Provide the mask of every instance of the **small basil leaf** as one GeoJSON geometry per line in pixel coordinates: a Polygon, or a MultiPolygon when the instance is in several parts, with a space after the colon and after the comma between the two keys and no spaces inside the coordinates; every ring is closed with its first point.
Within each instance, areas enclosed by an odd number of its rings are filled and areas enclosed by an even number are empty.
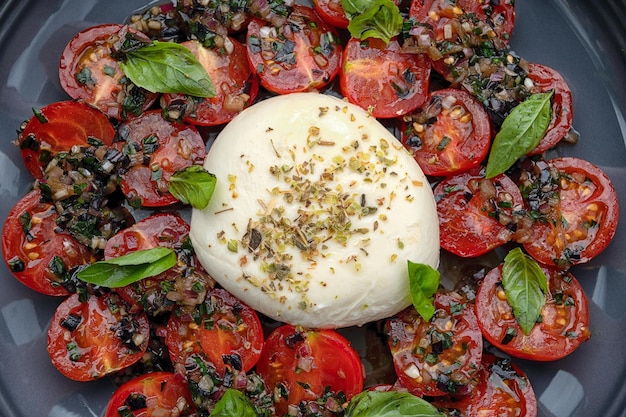
{"type": "Polygon", "coordinates": [[[209,417],[257,417],[257,414],[253,406],[242,392],[235,389],[227,389],[223,396],[216,404],[209,417]]]}
{"type": "Polygon", "coordinates": [[[85,282],[110,288],[116,288],[125,286],[144,278],[154,276],[167,270],[176,264],[177,259],[176,255],[172,249],[164,247],[156,247],[154,248],[132,252],[119,257],[93,263],[77,273],[78,278],[85,282]]]}
{"type": "Polygon", "coordinates": [[[385,392],[379,391],[365,391],[353,397],[348,405],[345,413],[345,417],[401,417],[409,416],[414,417],[443,417],[443,414],[436,409],[433,405],[422,399],[407,392],[389,391],[385,392]]]}
{"type": "Polygon", "coordinates": [[[199,209],[204,209],[209,203],[214,191],[216,183],[216,179],[215,175],[208,172],[201,166],[197,165],[193,165],[185,169],[176,172],[169,178],[168,190],[177,199],[185,204],[189,204],[193,207],[199,209]]]}
{"type": "Polygon", "coordinates": [[[489,155],[486,170],[486,177],[491,178],[503,173],[513,165],[515,161],[535,148],[544,136],[552,117],[551,98],[555,92],[551,92],[533,94],[514,108],[506,118],[495,138],[489,155]]]}
{"type": "Polygon", "coordinates": [[[125,52],[124,57],[120,62],[120,66],[128,78],[136,85],[154,93],[180,93],[198,97],[215,97],[215,88],[207,72],[190,51],[178,43],[154,41],[146,46],[133,50],[125,52]]]}
{"type": "Polygon", "coordinates": [[[342,0],[342,5],[349,20],[348,30],[352,36],[358,39],[364,40],[368,38],[377,38],[383,40],[387,45],[392,38],[396,36],[401,32],[403,24],[403,19],[397,6],[390,0],[342,0]]]}
{"type": "Polygon", "coordinates": [[[508,253],[504,260],[502,271],[502,282],[507,299],[513,310],[514,315],[524,333],[528,335],[539,318],[542,308],[545,304],[547,294],[549,290],[546,276],[538,264],[531,258],[523,253],[520,248],[515,248],[508,253]]]}
{"type": "Polygon", "coordinates": [[[438,288],[440,280],[440,275],[437,270],[428,265],[424,264],[415,263],[408,261],[409,288],[413,306],[425,321],[429,321],[432,317],[434,313],[434,296],[438,288]]]}

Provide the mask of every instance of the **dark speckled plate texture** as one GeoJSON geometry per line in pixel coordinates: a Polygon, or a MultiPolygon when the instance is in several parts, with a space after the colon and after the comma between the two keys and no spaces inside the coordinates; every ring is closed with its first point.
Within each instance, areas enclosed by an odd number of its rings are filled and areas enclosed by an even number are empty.
{"type": "MultiPolygon", "coordinates": [[[[624,0],[517,0],[517,24],[512,39],[512,48],[529,61],[546,64],[560,71],[572,89],[574,100],[574,127],[580,134],[580,142],[574,146],[563,146],[549,156],[569,155],[581,157],[599,166],[612,178],[622,202],[621,220],[614,240],[607,250],[587,265],[572,269],[589,296],[592,338],[566,359],[548,363],[517,361],[530,377],[539,403],[539,415],[543,417],[611,417],[626,416],[626,123],[626,22],[624,0]]],[[[133,11],[143,6],[146,0],[0,0],[0,219],[4,220],[10,209],[30,187],[32,179],[23,168],[18,150],[13,142],[19,124],[32,115],[32,108],[68,98],[59,85],[57,69],[60,53],[71,37],[80,30],[98,23],[121,22],[133,11]]],[[[46,350],[47,329],[55,308],[60,300],[36,294],[16,281],[3,264],[0,268],[0,415],[4,417],[75,417],[102,416],[108,399],[115,387],[109,380],[87,383],[72,382],[57,372],[50,362],[46,350]]]]}

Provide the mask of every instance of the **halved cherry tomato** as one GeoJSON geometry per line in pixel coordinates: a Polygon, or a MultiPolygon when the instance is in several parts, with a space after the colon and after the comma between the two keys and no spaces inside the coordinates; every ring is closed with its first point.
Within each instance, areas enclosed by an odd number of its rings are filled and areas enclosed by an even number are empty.
{"type": "Polygon", "coordinates": [[[504,352],[519,358],[543,361],[557,360],[568,355],[590,337],[588,305],[587,299],[581,286],[572,274],[552,268],[542,267],[548,279],[549,292],[546,296],[546,303],[541,311],[541,318],[528,335],[524,334],[512,312],[512,308],[508,302],[502,284],[502,265],[490,270],[483,280],[478,291],[475,303],[476,315],[483,335],[489,342],[504,352]]]}
{"type": "Polygon", "coordinates": [[[340,0],[314,0],[313,2],[315,11],[325,22],[338,28],[345,29],[349,26],[349,21],[346,15],[340,0]]]}
{"type": "Polygon", "coordinates": [[[25,194],[10,211],[4,224],[2,232],[2,249],[5,262],[15,277],[23,284],[34,290],[47,295],[58,296],[65,296],[71,294],[63,285],[64,273],[72,268],[92,261],[95,254],[67,233],[56,233],[56,221],[58,214],[53,203],[41,202],[41,192],[37,189],[25,194]]]}
{"type": "Polygon", "coordinates": [[[389,118],[401,116],[417,108],[425,103],[428,93],[430,69],[430,62],[424,55],[403,53],[397,39],[393,38],[387,46],[382,40],[372,38],[362,41],[352,37],[345,46],[342,61],[342,69],[340,79],[340,85],[342,93],[349,101],[371,111],[372,115],[378,118],[389,118]]]}
{"type": "Polygon", "coordinates": [[[69,151],[74,145],[85,146],[98,143],[111,146],[115,136],[115,130],[108,118],[100,111],[83,103],[72,101],[63,101],[50,104],[37,111],[37,115],[32,116],[19,133],[18,140],[20,151],[26,167],[31,175],[37,179],[44,179],[43,170],[52,158],[60,152],[69,151]]]}
{"type": "Polygon", "coordinates": [[[73,294],[59,305],[52,319],[48,333],[48,352],[54,366],[64,375],[72,380],[83,381],[95,380],[131,365],[141,359],[148,346],[149,336],[149,322],[145,313],[129,314],[122,300],[114,292],[102,295],[89,295],[86,301],[81,301],[79,294],[73,294]]]}
{"type": "Polygon", "coordinates": [[[246,47],[233,38],[227,38],[234,48],[228,53],[225,48],[213,49],[203,47],[198,41],[188,41],[181,44],[191,51],[208,73],[215,87],[216,93],[215,97],[200,99],[178,94],[166,94],[163,98],[168,117],[178,120],[175,113],[179,107],[183,109],[181,116],[187,122],[199,125],[213,126],[229,122],[233,117],[251,104],[258,94],[258,79],[251,71],[247,61],[246,47]],[[184,111],[191,106],[191,111],[184,111]]]}
{"type": "Polygon", "coordinates": [[[564,268],[574,265],[587,262],[602,252],[612,239],[617,229],[619,214],[618,198],[612,182],[600,168],[587,161],[572,157],[566,157],[545,161],[539,161],[523,172],[519,182],[531,216],[536,219],[524,237],[519,239],[528,253],[539,262],[564,268]]]}
{"type": "Polygon", "coordinates": [[[473,309],[462,297],[452,293],[436,293],[434,303],[436,311],[432,319],[426,323],[413,307],[409,307],[396,316],[387,320],[385,327],[394,364],[399,381],[404,387],[417,396],[441,396],[452,393],[468,393],[474,388],[474,379],[480,367],[483,345],[483,341],[473,309]]]}
{"type": "Polygon", "coordinates": [[[290,405],[294,406],[321,398],[327,390],[335,394],[343,393],[348,400],[363,389],[364,372],[363,366],[357,353],[346,339],[334,330],[309,330],[299,329],[291,325],[283,325],[274,330],[268,337],[256,368],[267,384],[270,392],[279,393],[273,397],[277,415],[286,415],[290,405]]]}
{"type": "Polygon", "coordinates": [[[568,133],[572,125],[573,107],[571,90],[563,78],[556,70],[541,64],[529,64],[529,68],[528,77],[533,81],[534,85],[530,90],[531,93],[538,93],[547,92],[553,89],[554,93],[552,101],[552,118],[550,123],[544,136],[536,148],[529,152],[529,155],[535,155],[540,154],[554,146],[568,133]]]}
{"type": "Polygon", "coordinates": [[[447,176],[467,171],[479,165],[487,155],[490,145],[491,133],[488,115],[481,104],[471,95],[464,90],[448,88],[432,92],[426,104],[415,112],[407,115],[403,119],[405,124],[401,134],[401,141],[413,155],[425,174],[435,176],[447,176]]]}
{"type": "Polygon", "coordinates": [[[208,290],[205,300],[190,314],[172,314],[167,325],[166,343],[173,363],[184,363],[188,356],[198,353],[204,353],[214,365],[219,375],[223,376],[226,368],[231,367],[238,371],[248,372],[258,362],[263,346],[263,329],[257,314],[254,310],[223,289],[215,288],[208,290]]]}
{"type": "Polygon", "coordinates": [[[524,205],[522,196],[516,184],[506,175],[502,174],[490,179],[485,179],[483,168],[475,168],[467,172],[445,179],[436,186],[434,191],[439,219],[441,247],[450,252],[463,257],[475,257],[483,254],[511,240],[514,235],[515,226],[514,217],[515,213],[523,211],[524,205]]]}
{"type": "Polygon", "coordinates": [[[179,201],[168,191],[169,179],[174,172],[195,165],[202,165],[206,152],[205,143],[194,126],[181,124],[164,119],[160,110],[151,110],[120,125],[118,129],[120,137],[126,142],[119,144],[135,163],[122,177],[121,188],[124,194],[132,205],[139,205],[149,207],[159,207],[173,204],[179,201]]]}
{"type": "Polygon", "coordinates": [[[157,94],[149,92],[130,83],[119,66],[119,62],[111,56],[112,47],[130,28],[117,24],[105,24],[88,28],[80,32],[71,39],[62,53],[59,68],[59,74],[61,85],[70,97],[81,100],[98,108],[110,117],[120,120],[125,119],[129,112],[137,116],[141,111],[149,108],[156,100],[157,94]]]}
{"type": "Polygon", "coordinates": [[[198,415],[194,405],[186,382],[183,376],[169,372],[155,372],[138,376],[125,383],[116,389],[108,403],[104,417],[118,417],[122,416],[131,417],[169,416],[188,417],[194,417],[198,415]]]}
{"type": "Polygon", "coordinates": [[[259,75],[262,85],[270,91],[281,94],[321,89],[332,81],[339,71],[342,49],[336,30],[319,18],[312,8],[296,4],[283,26],[277,28],[258,18],[252,19],[248,26],[247,43],[248,58],[251,68],[259,75]]]}
{"type": "Polygon", "coordinates": [[[194,306],[201,303],[205,296],[208,288],[213,286],[213,281],[203,269],[196,257],[189,239],[190,227],[184,219],[175,213],[159,212],[143,219],[132,226],[121,231],[108,240],[104,253],[105,259],[115,258],[127,253],[161,246],[173,249],[177,255],[178,261],[175,266],[157,276],[149,277],[117,289],[121,297],[134,308],[146,311],[151,317],[172,310],[176,304],[194,306]]]}

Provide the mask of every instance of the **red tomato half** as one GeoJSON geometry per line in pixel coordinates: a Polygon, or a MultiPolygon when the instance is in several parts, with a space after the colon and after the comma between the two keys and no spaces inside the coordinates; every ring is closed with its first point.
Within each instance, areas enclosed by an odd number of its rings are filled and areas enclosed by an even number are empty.
{"type": "Polygon", "coordinates": [[[296,5],[283,26],[276,28],[261,19],[253,19],[248,26],[247,41],[247,49],[250,66],[259,76],[263,86],[273,92],[282,94],[320,89],[329,84],[339,71],[342,50],[337,31],[318,17],[312,8],[296,5]]]}
{"type": "Polygon", "coordinates": [[[513,216],[515,212],[520,212],[524,206],[522,196],[516,184],[510,178],[503,174],[487,180],[484,175],[484,169],[476,168],[468,172],[451,177],[445,179],[436,186],[434,192],[436,200],[440,227],[440,239],[442,248],[459,256],[466,257],[473,257],[481,255],[511,240],[514,234],[507,226],[513,225],[513,216]]]}
{"type": "Polygon", "coordinates": [[[62,285],[64,272],[76,266],[91,262],[93,255],[91,251],[67,233],[59,233],[55,231],[58,214],[53,204],[41,201],[41,192],[37,189],[23,196],[10,211],[4,224],[2,232],[2,249],[5,262],[15,277],[21,282],[30,288],[46,295],[61,296],[69,295],[69,291],[62,285]]]}
{"type": "Polygon", "coordinates": [[[346,339],[334,330],[300,330],[290,325],[283,325],[272,332],[267,339],[256,368],[258,373],[262,376],[271,392],[281,392],[274,399],[277,415],[285,415],[290,405],[296,406],[302,402],[312,401],[322,397],[326,389],[334,393],[342,392],[348,399],[362,391],[364,376],[363,366],[357,353],[346,339]]]}
{"type": "Polygon", "coordinates": [[[39,110],[37,115],[33,116],[19,133],[18,142],[22,157],[29,172],[36,179],[44,179],[43,170],[51,159],[60,152],[69,151],[74,145],[87,146],[91,140],[92,143],[100,142],[105,145],[111,145],[115,136],[115,129],[105,115],[98,110],[83,103],[71,101],[64,101],[51,104],[39,110]]]}
{"type": "Polygon", "coordinates": [[[418,396],[441,396],[453,393],[467,393],[473,389],[474,379],[480,367],[483,346],[482,338],[473,309],[466,304],[466,300],[452,294],[436,293],[434,303],[436,311],[432,319],[426,323],[412,306],[395,317],[388,320],[386,326],[388,341],[399,382],[412,393],[418,396]]]}
{"type": "Polygon", "coordinates": [[[313,0],[315,12],[326,22],[338,28],[345,29],[349,26],[349,21],[346,15],[340,0],[313,0]]]}
{"type": "Polygon", "coordinates": [[[404,117],[405,126],[402,130],[401,141],[413,155],[426,175],[437,176],[447,176],[467,171],[479,165],[486,156],[489,150],[491,135],[488,115],[481,104],[471,95],[463,90],[449,88],[432,92],[426,104],[416,112],[404,117]]]}
{"type": "Polygon", "coordinates": [[[388,45],[378,39],[371,38],[363,41],[352,37],[347,43],[343,54],[340,84],[342,93],[351,102],[367,110],[371,110],[373,116],[380,118],[389,118],[401,116],[417,108],[425,103],[428,92],[430,69],[430,62],[424,55],[403,53],[397,39],[392,39],[388,45]]]}
{"type": "Polygon", "coordinates": [[[64,375],[72,380],[88,381],[97,379],[127,367],[140,360],[147,348],[149,340],[149,323],[146,314],[128,314],[122,300],[114,293],[99,296],[90,295],[86,302],[80,301],[78,294],[73,294],[58,306],[48,330],[48,352],[54,366],[64,375]]]}
{"type": "Polygon", "coordinates": [[[169,416],[187,417],[198,416],[185,380],[181,375],[168,372],[155,372],[136,377],[117,388],[110,399],[105,412],[105,417],[118,417],[122,416],[133,417],[146,417],[169,416]]]}
{"type": "Polygon", "coordinates": [[[140,116],[121,124],[118,130],[120,137],[125,140],[124,151],[136,163],[122,176],[121,189],[133,206],[139,204],[146,207],[156,207],[174,204],[179,201],[168,191],[169,179],[174,172],[195,165],[202,165],[206,152],[205,143],[195,127],[167,121],[158,109],[144,113],[140,116]]]}
{"type": "Polygon", "coordinates": [[[218,373],[223,377],[226,367],[231,367],[239,371],[247,372],[258,362],[263,346],[263,330],[259,319],[255,311],[243,303],[225,290],[216,288],[208,290],[204,303],[200,304],[190,316],[176,313],[172,314],[167,326],[166,342],[173,363],[184,363],[187,357],[196,353],[204,353],[215,366],[218,373]]]}
{"type": "Polygon", "coordinates": [[[136,115],[150,107],[156,99],[157,95],[130,84],[121,69],[117,60],[111,57],[111,51],[114,44],[118,42],[128,28],[119,24],[105,24],[91,27],[80,32],[71,39],[62,53],[59,68],[59,74],[61,85],[70,97],[81,100],[98,108],[110,117],[117,119],[125,119],[128,111],[136,115]]]}

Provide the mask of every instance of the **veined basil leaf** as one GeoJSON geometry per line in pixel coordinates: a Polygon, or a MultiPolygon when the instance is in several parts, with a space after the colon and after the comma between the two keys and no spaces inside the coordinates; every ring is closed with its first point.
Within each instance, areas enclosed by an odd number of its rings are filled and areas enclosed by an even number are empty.
{"type": "Polygon", "coordinates": [[[521,248],[515,248],[506,255],[502,269],[502,282],[508,302],[512,307],[514,315],[523,331],[527,335],[529,334],[536,322],[546,301],[546,295],[549,290],[546,276],[538,264],[531,258],[522,252],[521,248]]]}
{"type": "Polygon", "coordinates": [[[257,414],[254,408],[246,397],[242,392],[235,389],[227,389],[223,396],[216,404],[209,417],[257,417],[257,414]]]}
{"type": "Polygon", "coordinates": [[[503,173],[513,165],[517,159],[534,149],[544,136],[552,117],[551,98],[555,92],[551,92],[533,94],[514,108],[506,118],[495,138],[489,155],[486,170],[486,177],[491,178],[503,173]]]}
{"type": "Polygon", "coordinates": [[[383,40],[387,45],[392,38],[401,32],[403,23],[403,19],[397,6],[390,0],[342,0],[341,3],[349,20],[348,30],[353,37],[363,40],[370,38],[377,38],[383,40]]]}
{"type": "Polygon", "coordinates": [[[153,41],[152,43],[138,49],[125,52],[124,57],[120,62],[120,66],[128,78],[136,85],[154,93],[181,93],[199,97],[215,97],[215,88],[207,72],[190,51],[178,43],[153,41]]]}
{"type": "Polygon", "coordinates": [[[425,321],[429,321],[432,317],[434,313],[434,296],[438,288],[440,280],[440,275],[437,270],[428,265],[424,264],[414,263],[408,260],[408,269],[410,293],[413,305],[417,311],[425,321]]]}
{"type": "Polygon", "coordinates": [[[407,392],[389,391],[385,392],[379,391],[365,391],[352,398],[345,412],[345,417],[404,417],[408,416],[415,417],[443,417],[443,414],[429,402],[407,392]]]}
{"type": "Polygon", "coordinates": [[[177,259],[176,255],[172,249],[164,247],[156,247],[149,249],[136,251],[114,258],[93,263],[77,273],[78,278],[86,282],[97,285],[110,288],[116,288],[125,286],[142,279],[156,275],[169,269],[176,264],[177,259]]]}
{"type": "Polygon", "coordinates": [[[216,183],[216,179],[215,175],[208,172],[201,166],[197,165],[193,165],[185,169],[175,172],[169,179],[168,189],[171,194],[180,201],[193,207],[199,209],[204,209],[209,203],[214,191],[216,183]]]}

